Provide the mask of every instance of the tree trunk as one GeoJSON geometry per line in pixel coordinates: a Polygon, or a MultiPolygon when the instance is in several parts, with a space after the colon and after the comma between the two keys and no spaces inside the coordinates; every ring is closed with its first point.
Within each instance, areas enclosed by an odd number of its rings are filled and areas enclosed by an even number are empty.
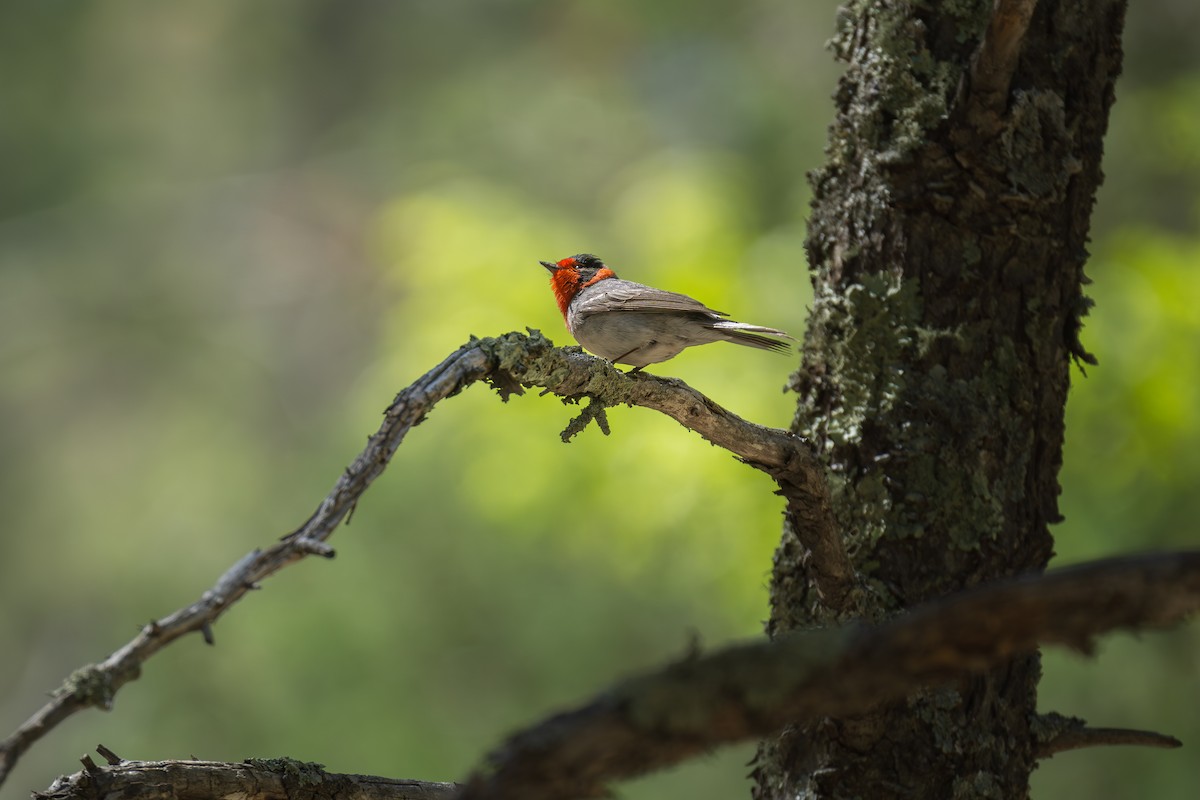
{"type": "MultiPolygon", "coordinates": [[[[793,430],[812,441],[829,467],[833,505],[860,584],[851,602],[833,603],[817,591],[808,573],[809,553],[792,529],[785,528],[772,579],[771,633],[822,626],[848,617],[885,618],[922,601],[1015,573],[1043,570],[1053,551],[1048,525],[1057,522],[1065,406],[1072,360],[1094,363],[1078,341],[1080,321],[1089,304],[1082,291],[1090,213],[1100,181],[1102,142],[1120,63],[1124,3],[999,0],[961,4],[855,0],[843,10],[834,49],[849,66],[840,83],[825,167],[810,176],[815,191],[807,246],[815,297],[800,370],[792,383],[800,397],[793,430]]],[[[1033,758],[1039,658],[1032,655],[951,687],[928,690],[899,705],[856,719],[832,719],[793,729],[761,747],[755,771],[756,797],[1026,797],[1033,758]]]]}

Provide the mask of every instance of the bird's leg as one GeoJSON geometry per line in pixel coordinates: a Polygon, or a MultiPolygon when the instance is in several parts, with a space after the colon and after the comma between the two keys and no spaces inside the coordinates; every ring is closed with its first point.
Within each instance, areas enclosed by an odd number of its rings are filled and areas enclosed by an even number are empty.
{"type": "MultiPolygon", "coordinates": [[[[637,351],[647,347],[652,347],[658,342],[652,340],[644,345],[640,345],[615,358],[611,359],[611,363],[616,364],[637,351]]],[[[634,367],[625,374],[630,375],[640,372],[647,364],[634,367]]]]}

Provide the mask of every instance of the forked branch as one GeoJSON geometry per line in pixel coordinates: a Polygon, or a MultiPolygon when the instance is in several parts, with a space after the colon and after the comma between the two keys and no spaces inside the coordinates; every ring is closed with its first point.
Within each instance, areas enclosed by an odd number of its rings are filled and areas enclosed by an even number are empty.
{"type": "Polygon", "coordinates": [[[82,667],[66,679],[43,707],[0,743],[0,785],[24,752],[66,718],[88,707],[109,708],[117,691],[140,674],[141,665],[158,651],[188,633],[200,632],[211,645],[214,622],[265,578],[308,555],[334,556],[327,540],[342,521],[346,520],[368,487],[382,473],[410,429],[421,422],[435,405],[477,381],[487,380],[505,397],[536,385],[567,400],[591,399],[597,420],[602,407],[627,404],[658,410],[777,480],[790,505],[813,523],[807,531],[819,545],[814,571],[827,597],[846,597],[853,576],[827,507],[811,505],[813,497],[820,498],[824,475],[802,440],[786,431],[758,426],[730,413],[681,381],[644,374],[628,376],[600,359],[561,350],[535,330],[528,335],[513,333],[497,338],[473,339],[399,394],[385,412],[384,422],[303,525],[266,549],[252,551],[236,563],[195,603],[145,625],[136,637],[101,662],[82,667]]]}

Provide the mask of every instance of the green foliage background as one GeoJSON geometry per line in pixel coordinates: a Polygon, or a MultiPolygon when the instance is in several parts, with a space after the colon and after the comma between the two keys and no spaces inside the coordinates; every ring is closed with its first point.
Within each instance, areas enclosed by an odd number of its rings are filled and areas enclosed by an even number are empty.
{"type": "MultiPolygon", "coordinates": [[[[193,601],[234,560],[301,523],[375,426],[392,395],[467,339],[531,326],[569,343],[536,260],[597,251],[627,277],[688,292],[741,318],[802,332],[809,296],[802,249],[808,192],[803,172],[819,164],[837,71],[821,44],[834,30],[834,2],[446,1],[423,3],[213,2],[10,3],[0,9],[0,508],[0,730],[14,729],[72,669],[118,647],[145,621],[193,601]]],[[[499,399],[479,386],[444,404],[405,442],[393,464],[335,540],[337,560],[300,563],[269,582],[217,624],[215,649],[192,637],[155,658],[109,712],[76,716],[25,756],[2,796],[41,789],[100,741],[127,757],[232,759],[286,755],[348,771],[442,780],[460,778],[508,731],[585,697],[616,678],[681,655],[695,634],[707,645],[759,634],[781,506],[768,481],[664,418],[639,410],[614,409],[612,438],[590,431],[568,447],[557,436],[575,410],[548,398],[499,399]]],[[[1193,40],[1200,12],[1185,0],[1154,0],[1131,9],[1126,77],[1119,84],[1090,270],[1097,307],[1083,336],[1101,364],[1078,378],[1071,403],[1057,563],[1150,548],[1189,546],[1200,514],[1200,192],[1200,62],[1193,40]]],[[[1103,641],[1096,661],[1049,652],[1041,706],[1105,724],[1162,729],[1200,747],[1200,634],[1192,630],[1103,641]]],[[[1191,798],[1200,784],[1189,752],[1117,750],[1061,754],[1035,774],[1035,794],[1191,798]]],[[[785,426],[793,403],[781,389],[794,362],[723,345],[690,352],[656,371],[678,375],[751,420],[785,426]]],[[[627,798],[744,796],[748,746],[620,789],[627,798]]]]}

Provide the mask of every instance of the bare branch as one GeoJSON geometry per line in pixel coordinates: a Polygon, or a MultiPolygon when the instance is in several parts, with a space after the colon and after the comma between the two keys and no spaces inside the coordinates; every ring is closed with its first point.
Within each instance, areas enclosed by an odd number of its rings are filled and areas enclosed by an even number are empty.
{"type": "Polygon", "coordinates": [[[1144,746],[1171,749],[1181,747],[1183,743],[1175,737],[1151,731],[1115,728],[1102,728],[1088,727],[1082,719],[1052,713],[1040,715],[1037,722],[1038,746],[1035,753],[1037,759],[1048,759],[1058,753],[1076,749],[1099,746],[1124,745],[1144,746]]]}
{"type": "Polygon", "coordinates": [[[122,763],[125,759],[120,758],[114,751],[102,744],[98,744],[96,750],[106,761],[110,765],[116,765],[122,763]]]}
{"type": "Polygon", "coordinates": [[[140,674],[141,665],[165,646],[191,632],[200,632],[207,643],[213,644],[212,626],[218,618],[265,578],[310,554],[333,558],[334,550],[325,542],[349,515],[371,483],[382,473],[409,430],[423,420],[435,404],[481,379],[490,382],[504,396],[522,392],[522,386],[540,386],[570,401],[589,397],[592,416],[602,423],[602,408],[620,404],[636,405],[660,411],[777,479],[793,513],[810,524],[802,531],[817,554],[812,567],[822,593],[831,598],[847,598],[854,577],[827,504],[812,504],[824,491],[823,472],[801,439],[785,431],[756,425],[733,415],[681,381],[644,374],[626,375],[600,359],[556,349],[542,334],[532,330],[529,336],[513,333],[497,338],[473,339],[400,393],[386,411],[384,422],[304,524],[267,549],[252,551],[232,566],[197,602],[144,626],[135,638],[101,662],[77,669],[54,693],[48,702],[0,744],[0,785],[26,749],[68,717],[87,707],[110,708],[117,690],[140,674]]]}
{"type": "Polygon", "coordinates": [[[970,80],[970,99],[972,106],[992,116],[999,115],[1005,110],[1012,77],[1017,65],[1021,47],[1036,5],[1036,0],[996,0],[992,16],[979,49],[971,65],[970,80]]]}
{"type": "Polygon", "coordinates": [[[96,767],[59,779],[45,792],[33,795],[40,800],[97,800],[118,797],[137,797],[141,800],[210,800],[233,797],[249,800],[324,800],[330,797],[353,797],[357,800],[450,800],[457,788],[457,784],[392,779],[361,775],[326,773],[320,765],[285,759],[254,759],[239,763],[188,761],[124,762],[106,767],[96,767]]]}
{"type": "Polygon", "coordinates": [[[919,688],[985,669],[1047,641],[1086,650],[1093,637],[1111,629],[1167,625],[1200,610],[1200,551],[1107,560],[994,585],[926,605],[879,628],[848,628],[791,634],[770,643],[751,644],[684,661],[665,670],[620,684],[582,707],[558,715],[513,736],[465,786],[464,800],[511,798],[535,799],[602,796],[608,782],[648,772],[737,740],[765,736],[793,723],[859,714],[879,703],[900,699],[919,688]]]}
{"type": "Polygon", "coordinates": [[[325,542],[370,484],[381,473],[406,434],[436,402],[452,395],[488,372],[489,360],[480,347],[467,347],[456,352],[401,393],[386,413],[382,428],[370,438],[364,450],[339,478],[334,488],[304,525],[267,549],[252,551],[232,566],[197,602],[144,626],[138,636],[98,664],[90,664],[74,672],[52,695],[52,699],[0,744],[0,785],[26,749],[65,719],[86,707],[110,708],[115,694],[124,684],[138,677],[143,663],[161,649],[192,631],[200,631],[207,643],[213,644],[211,626],[222,614],[264,578],[312,553],[331,558],[335,553],[325,542]]]}

